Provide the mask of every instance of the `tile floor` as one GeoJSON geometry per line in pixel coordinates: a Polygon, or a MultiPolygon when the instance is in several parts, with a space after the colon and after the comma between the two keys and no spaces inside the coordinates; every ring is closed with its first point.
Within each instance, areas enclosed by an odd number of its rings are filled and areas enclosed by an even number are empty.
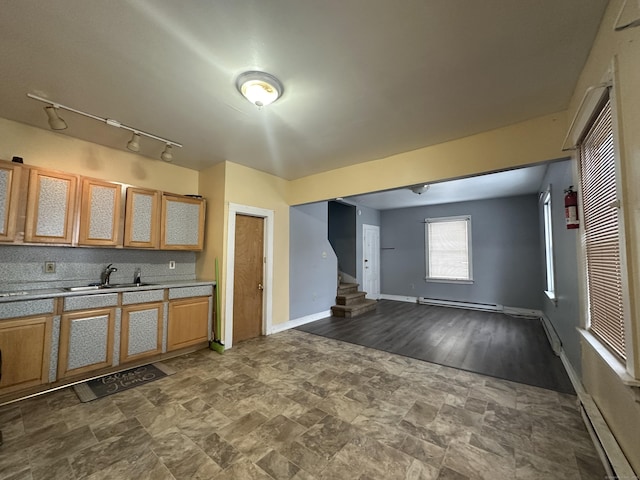
{"type": "Polygon", "coordinates": [[[544,479],[581,480],[606,478],[578,411],[575,397],[411,359],[294,330],[245,342],[220,355],[206,350],[167,361],[178,373],[146,385],[82,405],[71,388],[0,407],[0,427],[4,435],[4,445],[0,447],[0,479],[21,479],[216,479],[267,480],[484,479],[544,479]]]}

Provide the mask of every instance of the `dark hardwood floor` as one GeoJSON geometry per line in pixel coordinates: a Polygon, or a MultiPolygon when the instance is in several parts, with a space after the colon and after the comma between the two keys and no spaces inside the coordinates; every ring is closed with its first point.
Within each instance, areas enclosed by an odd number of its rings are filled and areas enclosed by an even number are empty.
{"type": "Polygon", "coordinates": [[[517,318],[503,314],[382,300],[378,302],[376,311],[351,319],[331,317],[297,327],[302,331],[456,368],[561,392],[575,394],[574,390],[560,359],[552,352],[540,320],[517,318]]]}

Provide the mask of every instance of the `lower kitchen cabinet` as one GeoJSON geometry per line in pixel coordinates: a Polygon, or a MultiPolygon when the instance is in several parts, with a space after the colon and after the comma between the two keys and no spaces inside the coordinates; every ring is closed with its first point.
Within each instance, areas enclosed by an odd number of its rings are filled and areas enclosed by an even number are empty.
{"type": "Polygon", "coordinates": [[[0,321],[0,394],[43,384],[48,382],[52,327],[52,316],[40,316],[21,319],[0,321]]]}
{"type": "Polygon", "coordinates": [[[112,366],[113,362],[113,350],[115,319],[115,308],[103,308],[102,309],[86,310],[63,314],[61,320],[60,345],[58,367],[58,378],[62,378],[112,366]]]}
{"type": "Polygon", "coordinates": [[[120,364],[162,353],[163,321],[163,302],[124,306],[122,309],[122,322],[120,352],[120,364]]]}
{"type": "Polygon", "coordinates": [[[194,345],[208,340],[209,336],[208,328],[209,320],[209,299],[212,297],[196,297],[173,300],[169,301],[167,344],[167,351],[170,351],[194,345]]]}

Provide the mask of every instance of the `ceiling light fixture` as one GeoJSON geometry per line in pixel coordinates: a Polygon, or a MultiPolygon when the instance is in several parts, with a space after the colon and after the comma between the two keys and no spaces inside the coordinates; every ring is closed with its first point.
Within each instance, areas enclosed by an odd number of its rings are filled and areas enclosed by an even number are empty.
{"type": "Polygon", "coordinates": [[[424,184],[426,185],[420,185],[416,186],[408,187],[413,193],[420,195],[424,193],[429,189],[430,185],[424,184]]]}
{"type": "Polygon", "coordinates": [[[266,106],[276,101],[283,94],[284,89],[280,81],[274,76],[265,72],[255,71],[249,71],[241,74],[238,78],[236,84],[237,88],[243,96],[252,103],[259,107],[266,106]]]}
{"type": "Polygon", "coordinates": [[[67,128],[67,124],[63,119],[59,117],[57,110],[62,109],[93,119],[111,126],[129,131],[133,133],[131,140],[127,144],[127,148],[132,151],[138,152],[140,148],[139,142],[141,135],[161,142],[167,145],[161,155],[162,160],[170,162],[173,158],[171,151],[171,147],[182,147],[182,144],[143,131],[123,124],[116,120],[101,117],[69,107],[29,93],[26,94],[30,98],[48,104],[45,108],[47,114],[50,127],[55,130],[62,130],[67,128]]]}
{"type": "Polygon", "coordinates": [[[167,144],[164,150],[161,155],[161,159],[166,162],[171,162],[173,159],[172,150],[172,146],[171,144],[167,144]]]}
{"type": "Polygon", "coordinates": [[[57,111],[58,107],[57,105],[53,105],[44,107],[46,113],[48,117],[48,122],[51,129],[56,130],[63,130],[67,128],[66,122],[59,116],[57,111]]]}
{"type": "Polygon", "coordinates": [[[138,152],[140,149],[140,135],[138,132],[134,132],[131,139],[127,144],[127,149],[134,152],[138,152]]]}

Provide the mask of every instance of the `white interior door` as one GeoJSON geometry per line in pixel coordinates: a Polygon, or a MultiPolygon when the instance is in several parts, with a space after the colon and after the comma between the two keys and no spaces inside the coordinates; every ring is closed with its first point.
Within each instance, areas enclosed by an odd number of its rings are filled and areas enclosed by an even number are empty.
{"type": "Polygon", "coordinates": [[[378,226],[368,225],[363,225],[363,290],[367,293],[366,298],[373,299],[380,299],[380,231],[378,226]]]}

